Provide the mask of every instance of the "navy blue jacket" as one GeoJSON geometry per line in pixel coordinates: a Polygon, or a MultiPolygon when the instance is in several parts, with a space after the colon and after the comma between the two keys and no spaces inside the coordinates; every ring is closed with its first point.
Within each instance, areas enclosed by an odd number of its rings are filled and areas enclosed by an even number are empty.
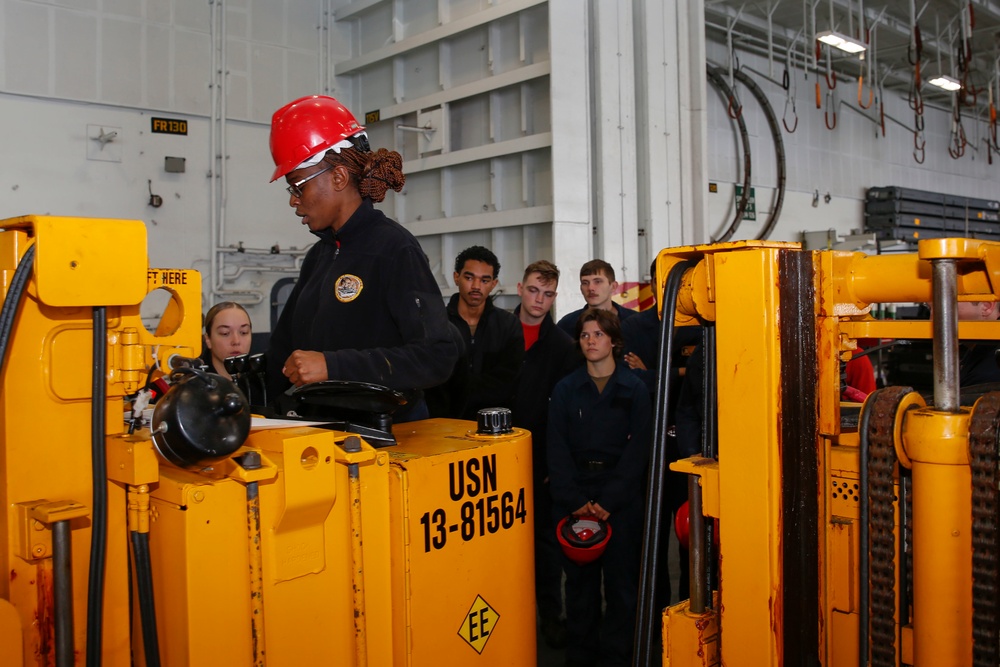
{"type": "Polygon", "coordinates": [[[576,370],[557,384],[551,399],[548,426],[548,467],[553,500],[558,512],[564,515],[577,510],[591,500],[598,503],[613,516],[615,512],[643,499],[646,491],[647,471],[651,442],[651,404],[646,386],[623,364],[619,363],[603,392],[599,393],[585,366],[576,370]],[[587,461],[604,462],[608,467],[601,470],[587,470],[587,461]]]}
{"type": "MultiPolygon", "coordinates": [[[[569,335],[572,339],[576,340],[576,328],[577,322],[580,316],[589,306],[584,306],[583,308],[573,311],[561,318],[558,322],[557,326],[569,335]]],[[[611,302],[621,322],[632,316],[637,314],[637,312],[626,308],[615,302],[611,302]]]]}
{"type": "Polygon", "coordinates": [[[330,229],[315,234],[321,239],[307,253],[296,284],[271,335],[267,367],[269,396],[275,396],[291,385],[281,372],[282,363],[296,349],[324,352],[329,379],[358,381],[381,384],[419,397],[419,390],[442,383],[451,373],[460,352],[448,322],[440,289],[430,270],[426,255],[410,232],[375,208],[366,198],[336,234],[330,229]]]}
{"type": "Polygon", "coordinates": [[[624,353],[635,353],[643,362],[647,370],[637,370],[632,371],[646,384],[651,396],[655,396],[657,385],[657,370],[659,355],[659,344],[660,322],[655,306],[622,321],[622,333],[625,344],[624,353]]]}
{"type": "Polygon", "coordinates": [[[459,332],[466,347],[447,382],[427,392],[428,406],[432,417],[448,417],[475,420],[478,409],[493,407],[511,407],[524,353],[523,332],[518,318],[508,311],[496,307],[491,300],[487,299],[474,336],[469,326],[458,312],[459,294],[454,294],[447,305],[447,317],[459,332]]]}
{"type": "Polygon", "coordinates": [[[959,366],[960,384],[963,387],[987,383],[993,383],[1000,382],[1000,367],[997,362],[996,354],[1000,344],[994,341],[964,341],[960,347],[960,362],[959,366]]]}
{"type": "MultiPolygon", "coordinates": [[[[572,370],[583,363],[583,357],[578,352],[578,348],[574,341],[555,325],[550,314],[546,314],[540,326],[538,339],[525,353],[517,388],[511,408],[514,425],[531,431],[534,469],[536,476],[542,479],[547,475],[546,450],[547,423],[549,410],[549,399],[556,384],[572,370]]],[[[520,305],[513,311],[519,322],[520,305]]]]}

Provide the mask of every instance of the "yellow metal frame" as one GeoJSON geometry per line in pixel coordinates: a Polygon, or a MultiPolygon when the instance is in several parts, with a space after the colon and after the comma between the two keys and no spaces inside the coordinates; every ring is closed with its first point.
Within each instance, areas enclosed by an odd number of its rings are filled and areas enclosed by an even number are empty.
{"type": "MultiPolygon", "coordinates": [[[[673,321],[679,326],[705,320],[716,322],[717,342],[719,461],[713,463],[697,457],[675,463],[670,468],[700,477],[704,515],[720,518],[722,592],[707,614],[692,616],[682,603],[664,614],[664,663],[672,666],[713,664],[716,659],[731,667],[785,664],[782,654],[781,563],[780,328],[778,320],[777,253],[781,250],[801,252],[796,245],[742,242],[663,250],[657,258],[657,284],[662,285],[669,270],[681,261],[697,262],[684,276],[673,321]],[[726,639],[718,656],[713,638],[715,626],[726,639]]],[[[870,314],[872,303],[926,301],[931,299],[931,259],[955,259],[958,263],[958,300],[1000,299],[1000,244],[966,239],[922,240],[916,254],[877,256],[829,251],[812,253],[816,288],[817,386],[801,390],[817,392],[819,466],[820,558],[820,661],[828,667],[858,666],[858,433],[841,431],[839,361],[848,358],[858,338],[931,338],[931,322],[875,321],[870,314]]],[[[934,410],[914,394],[905,399],[896,420],[896,447],[901,464],[913,470],[914,558],[913,624],[900,629],[902,660],[918,665],[971,664],[971,523],[967,409],[955,414],[934,410]]],[[[1000,339],[1000,324],[963,321],[957,330],[961,338],[1000,339]]]]}

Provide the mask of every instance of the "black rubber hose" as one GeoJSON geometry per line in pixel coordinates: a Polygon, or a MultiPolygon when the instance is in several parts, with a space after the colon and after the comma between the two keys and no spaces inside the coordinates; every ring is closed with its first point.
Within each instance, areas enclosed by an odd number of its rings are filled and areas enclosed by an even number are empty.
{"type": "Polygon", "coordinates": [[[668,407],[670,403],[670,383],[674,334],[673,324],[677,298],[684,273],[694,265],[693,261],[678,263],[670,270],[659,302],[662,306],[659,341],[659,357],[657,367],[659,383],[654,410],[654,428],[650,459],[646,509],[644,520],[644,535],[632,665],[636,667],[647,667],[653,664],[652,659],[660,654],[656,651],[656,630],[661,627],[661,623],[655,622],[657,581],[665,484],[668,463],[667,456],[668,407]]]}
{"type": "MultiPolygon", "coordinates": [[[[703,421],[702,425],[703,441],[703,457],[718,459],[718,426],[717,381],[716,331],[714,321],[703,326],[703,356],[704,360],[703,381],[703,421]]],[[[708,589],[702,592],[704,599],[710,607],[712,603],[711,592],[717,589],[718,569],[714,545],[715,535],[715,525],[713,521],[705,521],[705,555],[704,562],[708,563],[707,575],[704,579],[708,589]]]]}
{"type": "Polygon", "coordinates": [[[106,377],[105,379],[107,326],[105,307],[93,307],[93,325],[92,414],[91,434],[93,499],[92,504],[92,525],[87,605],[87,628],[86,667],[100,667],[102,663],[103,608],[107,531],[107,479],[105,445],[106,377]]]}
{"type": "Polygon", "coordinates": [[[776,115],[766,95],[750,76],[741,70],[736,70],[734,73],[736,78],[746,86],[757,100],[765,114],[774,142],[776,154],[777,178],[777,196],[770,216],[764,226],[755,238],[759,240],[765,240],[773,230],[779,218],[782,208],[786,185],[786,171],[787,167],[783,139],[776,115]]]}
{"type": "Polygon", "coordinates": [[[703,419],[702,428],[702,456],[709,458],[718,458],[717,379],[716,334],[714,323],[706,323],[703,329],[703,355],[704,363],[703,367],[702,408],[703,419]]]}
{"type": "MultiPolygon", "coordinates": [[[[735,118],[738,124],[744,155],[744,173],[743,192],[737,203],[737,209],[733,220],[723,235],[717,238],[712,238],[713,242],[724,242],[729,240],[735,233],[740,225],[749,200],[751,183],[751,149],[749,135],[742,112],[735,118]]],[[[726,81],[721,69],[708,65],[707,72],[709,81],[726,97],[727,101],[733,99],[733,92],[726,81]]]]}
{"type": "Polygon", "coordinates": [[[135,569],[135,578],[137,586],[145,661],[147,667],[159,667],[160,663],[151,565],[149,543],[149,533],[135,531],[131,531],[131,539],[135,569]]]}
{"type": "Polygon", "coordinates": [[[25,252],[17,266],[11,281],[10,287],[5,297],[3,305],[0,309],[0,376],[2,373],[6,358],[6,353],[13,330],[13,326],[16,314],[32,272],[36,245],[32,244],[25,252]]]}

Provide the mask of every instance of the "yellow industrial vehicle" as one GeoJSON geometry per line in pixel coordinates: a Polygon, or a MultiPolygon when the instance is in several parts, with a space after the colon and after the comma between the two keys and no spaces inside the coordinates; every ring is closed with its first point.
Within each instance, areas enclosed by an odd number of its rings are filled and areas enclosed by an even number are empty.
{"type": "Polygon", "coordinates": [[[0,375],[0,566],[0,665],[393,665],[531,665],[535,664],[530,436],[495,414],[484,424],[439,419],[397,426],[387,437],[397,444],[378,449],[358,433],[297,423],[253,419],[227,380],[194,369],[185,362],[200,351],[201,285],[197,271],[149,269],[143,222],[31,216],[0,221],[0,375]],[[143,389],[156,365],[174,382],[146,424],[122,402],[143,389]],[[139,305],[158,288],[166,291],[170,300],[155,333],[143,327],[139,305]]]}
{"type": "MultiPolygon", "coordinates": [[[[530,435],[502,424],[435,420],[397,426],[391,434],[250,418],[227,384],[186,365],[200,348],[200,277],[195,271],[149,269],[142,222],[36,216],[0,221],[0,377],[0,565],[0,665],[18,665],[496,665],[535,664],[530,435]],[[144,388],[156,366],[174,383],[144,424],[122,401],[144,388]],[[158,288],[171,297],[156,332],[143,327],[139,304],[158,288]]],[[[958,387],[958,339],[1000,339],[997,323],[957,322],[956,300],[995,300],[1000,293],[1000,245],[965,239],[929,239],[913,254],[885,256],[803,251],[794,243],[741,242],[663,250],[656,261],[668,323],[706,325],[718,412],[706,421],[706,454],[672,464],[691,477],[691,598],[664,611],[654,607],[663,494],[665,420],[656,424],[635,664],[827,667],[997,665],[998,393],[966,402],[958,387]],[[932,400],[904,388],[879,389],[852,415],[840,402],[840,364],[861,339],[934,339],[935,380],[932,400]],[[933,302],[933,321],[879,321],[870,316],[873,303],[933,302]],[[706,539],[706,517],[718,517],[720,540],[706,539]]],[[[670,376],[670,355],[661,355],[660,377],[670,376]]],[[[667,325],[661,342],[669,350],[673,329],[667,325]]]]}
{"type": "MultiPolygon", "coordinates": [[[[792,244],[753,241],[663,250],[656,261],[667,310],[679,325],[703,323],[714,339],[715,355],[706,352],[706,374],[716,379],[717,423],[706,423],[707,456],[684,459],[670,466],[691,476],[691,598],[662,612],[647,605],[639,613],[638,665],[658,662],[661,637],[663,665],[894,667],[994,666],[998,664],[998,435],[1000,392],[969,398],[959,392],[959,339],[1000,339],[1000,322],[957,322],[957,301],[996,300],[1000,294],[1000,244],[965,239],[920,240],[917,253],[875,256],[833,251],[807,252],[792,244]],[[906,388],[888,387],[871,394],[853,420],[840,401],[840,363],[862,339],[933,339],[934,395],[927,398],[906,388]],[[871,316],[873,303],[931,302],[931,321],[880,321],[871,316]],[[706,517],[718,517],[719,547],[706,540],[706,517]],[[713,568],[718,585],[709,587],[713,568]]],[[[653,489],[666,466],[658,447],[653,454],[653,489]]],[[[656,539],[647,540],[646,563],[656,563],[656,539]]],[[[661,504],[654,492],[650,505],[653,526],[661,504]]],[[[657,574],[644,565],[646,587],[657,574]]]]}

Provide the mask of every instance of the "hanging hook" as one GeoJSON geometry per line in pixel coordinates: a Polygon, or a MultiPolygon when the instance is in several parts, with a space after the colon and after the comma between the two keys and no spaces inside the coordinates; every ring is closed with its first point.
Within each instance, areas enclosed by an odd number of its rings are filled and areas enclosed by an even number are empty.
{"type": "Polygon", "coordinates": [[[824,77],[826,81],[828,89],[831,90],[835,89],[837,85],[837,75],[835,70],[833,69],[832,64],[831,47],[826,47],[826,55],[827,67],[824,73],[824,77]]]}
{"type": "Polygon", "coordinates": [[[863,109],[869,109],[872,105],[874,101],[874,87],[869,81],[868,92],[868,101],[866,105],[863,101],[864,77],[863,73],[858,79],[858,104],[863,109]]]}
{"type": "MultiPolygon", "coordinates": [[[[786,131],[793,134],[797,128],[798,118],[795,103],[795,94],[797,90],[797,84],[794,83],[792,74],[793,66],[793,51],[790,46],[786,52],[786,59],[785,66],[782,77],[782,88],[784,89],[786,97],[782,121],[786,131]],[[787,121],[789,108],[791,108],[794,121],[790,129],[787,121]]],[[[801,30],[796,35],[795,39],[797,40],[801,30]]]]}
{"type": "Polygon", "coordinates": [[[827,104],[824,110],[824,121],[828,130],[834,130],[837,125],[837,101],[834,92],[831,90],[827,92],[826,100],[827,104]]]}
{"type": "Polygon", "coordinates": [[[918,164],[923,164],[925,159],[925,149],[926,141],[923,137],[921,132],[915,130],[913,134],[914,136],[914,146],[913,157],[918,164]]]}
{"type": "Polygon", "coordinates": [[[907,57],[910,64],[916,66],[921,62],[923,46],[921,32],[919,24],[914,20],[911,30],[911,36],[907,46],[907,57]]]}
{"type": "Polygon", "coordinates": [[[798,118],[794,98],[790,97],[786,97],[785,107],[782,119],[782,122],[787,132],[791,134],[796,131],[798,123],[798,118]],[[789,105],[791,107],[793,120],[793,124],[790,128],[787,121],[789,105]]]}
{"type": "Polygon", "coordinates": [[[895,68],[891,67],[885,67],[880,77],[876,76],[877,94],[877,100],[879,107],[879,122],[883,137],[886,136],[885,109],[885,100],[884,85],[886,80],[895,68]]]}
{"type": "MultiPolygon", "coordinates": [[[[866,56],[860,63],[860,73],[858,83],[858,104],[863,109],[869,109],[874,103],[876,82],[873,75],[875,56],[875,26],[867,30],[863,24],[859,27],[865,34],[865,41],[869,48],[866,56]],[[864,81],[867,76],[868,82],[868,100],[866,105],[863,99],[864,81]]],[[[863,18],[859,18],[860,23],[863,18]]]]}
{"type": "Polygon", "coordinates": [[[774,51],[773,32],[773,15],[782,1],[776,0],[772,6],[771,1],[768,0],[767,7],[768,55],[768,76],[773,79],[774,75],[774,68],[773,55],[774,51]]]}
{"type": "Polygon", "coordinates": [[[916,115],[921,116],[924,110],[924,104],[922,94],[921,67],[919,60],[914,66],[914,71],[908,95],[908,105],[914,111],[916,115]]]}
{"type": "Polygon", "coordinates": [[[958,108],[959,104],[957,98],[953,101],[953,115],[948,152],[952,159],[958,159],[964,156],[967,144],[967,140],[962,122],[960,109],[958,108]]]}

